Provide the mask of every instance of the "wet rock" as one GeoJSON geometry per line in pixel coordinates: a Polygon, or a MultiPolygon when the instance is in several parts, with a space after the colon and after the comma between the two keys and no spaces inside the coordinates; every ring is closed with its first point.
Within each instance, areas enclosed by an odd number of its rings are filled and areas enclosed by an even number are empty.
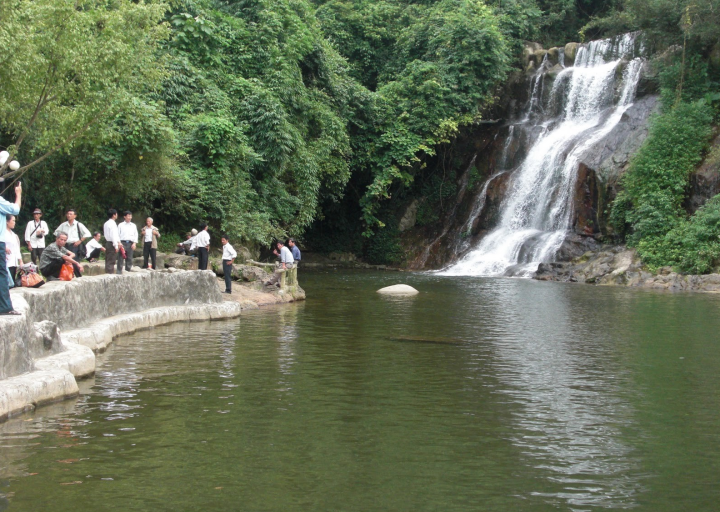
{"type": "Polygon", "coordinates": [[[530,63],[535,52],[542,49],[542,47],[539,43],[531,42],[526,42],[523,47],[522,60],[524,68],[530,63]]]}
{"type": "Polygon", "coordinates": [[[598,249],[599,245],[593,237],[576,234],[572,234],[566,237],[556,254],[556,259],[559,261],[567,261],[577,258],[590,251],[594,251],[598,249]]]}
{"type": "Polygon", "coordinates": [[[564,48],[565,65],[568,66],[573,65],[576,57],[577,51],[579,44],[574,42],[566,44],[564,48]]]}
{"type": "Polygon", "coordinates": [[[553,47],[555,48],[550,48],[547,52],[547,57],[550,64],[554,66],[560,64],[560,57],[564,49],[557,47],[553,47]]]}
{"type": "Polygon", "coordinates": [[[420,293],[411,286],[403,284],[389,286],[378,290],[377,289],[377,293],[383,294],[394,295],[412,295],[420,293]]]}

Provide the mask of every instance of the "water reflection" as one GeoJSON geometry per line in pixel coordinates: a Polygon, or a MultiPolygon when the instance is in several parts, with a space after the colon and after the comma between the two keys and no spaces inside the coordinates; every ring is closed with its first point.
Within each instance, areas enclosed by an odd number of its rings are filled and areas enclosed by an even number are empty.
{"type": "Polygon", "coordinates": [[[531,493],[548,498],[555,503],[567,503],[574,506],[596,506],[608,508],[627,508],[637,506],[637,497],[644,490],[638,462],[622,431],[632,427],[634,411],[631,403],[622,397],[629,384],[613,361],[614,354],[594,322],[592,310],[580,315],[572,303],[574,289],[566,286],[548,286],[536,283],[517,284],[505,281],[494,288],[490,314],[500,334],[486,337],[492,344],[497,378],[505,385],[497,392],[508,396],[515,406],[512,440],[532,462],[558,490],[548,492],[546,484],[531,493]]]}
{"type": "Polygon", "coordinates": [[[714,335],[720,327],[714,300],[502,279],[456,279],[412,274],[402,277],[422,293],[411,298],[385,298],[374,291],[397,281],[397,275],[349,272],[305,276],[308,303],[244,315],[240,320],[171,325],[121,338],[100,359],[99,371],[79,399],[51,406],[0,425],[0,491],[14,511],[102,512],[198,510],[498,511],[592,510],[636,507],[647,511],[712,510],[717,500],[715,461],[720,457],[719,354],[714,335]]]}

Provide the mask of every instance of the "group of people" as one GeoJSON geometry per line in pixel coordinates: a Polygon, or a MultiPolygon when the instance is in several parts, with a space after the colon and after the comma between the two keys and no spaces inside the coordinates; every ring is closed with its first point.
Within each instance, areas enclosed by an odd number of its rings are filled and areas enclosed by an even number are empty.
{"type": "MultiPolygon", "coordinates": [[[[143,244],[143,269],[156,269],[158,240],[162,236],[149,216],[140,230],[132,221],[132,212],[125,211],[121,222],[117,222],[119,214],[115,209],[108,209],[108,218],[103,227],[103,232],[91,233],[85,225],[77,220],[77,213],[73,208],[66,211],[66,220],[53,233],[56,240],[46,246],[46,237],[50,232],[48,225],[42,218],[42,209],[36,208],[33,212],[33,218],[26,226],[24,240],[33,261],[47,280],[59,279],[63,266],[70,265],[76,278],[82,275],[82,261],[96,262],[101,254],[105,254],[105,273],[110,274],[122,274],[123,270],[131,272],[135,248],[139,243],[143,244]],[[100,243],[104,235],[105,244],[100,243]]],[[[20,240],[15,231],[16,217],[19,213],[22,195],[22,187],[19,181],[15,187],[15,202],[11,203],[0,197],[0,215],[5,215],[6,223],[0,222],[0,254],[6,254],[6,265],[0,264],[0,315],[15,315],[8,291],[14,284],[18,268],[23,265],[20,240]]],[[[199,230],[194,229],[187,234],[187,240],[177,245],[176,253],[198,256],[198,270],[206,270],[208,266],[210,243],[208,224],[202,223],[199,230]]],[[[300,250],[292,238],[287,240],[287,247],[281,242],[276,243],[273,250],[280,260],[281,269],[295,268],[301,258],[300,250]]],[[[230,243],[228,235],[221,235],[221,241],[223,248],[222,261],[225,283],[225,293],[232,293],[232,269],[237,253],[230,243]]],[[[276,284],[280,277],[276,273],[267,284],[276,284]]]]}

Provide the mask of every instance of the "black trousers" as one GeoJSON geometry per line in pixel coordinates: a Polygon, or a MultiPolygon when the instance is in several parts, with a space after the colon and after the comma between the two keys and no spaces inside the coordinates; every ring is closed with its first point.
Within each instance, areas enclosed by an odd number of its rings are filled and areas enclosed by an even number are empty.
{"type": "Polygon", "coordinates": [[[225,285],[225,291],[230,292],[232,285],[232,265],[230,260],[223,260],[222,262],[224,275],[225,285]]]}
{"type": "Polygon", "coordinates": [[[133,253],[132,246],[133,242],[129,241],[120,241],[121,245],[124,247],[127,258],[123,260],[122,255],[118,254],[117,265],[117,274],[122,274],[123,267],[123,263],[126,271],[131,271],[132,266],[133,262],[133,253]]]}
{"type": "Polygon", "coordinates": [[[31,259],[33,263],[37,265],[38,262],[44,250],[44,248],[33,248],[31,251],[31,259]]]}
{"type": "Polygon", "coordinates": [[[105,274],[116,274],[115,265],[118,259],[118,253],[115,248],[112,242],[106,242],[105,268],[105,274]]]}
{"type": "Polygon", "coordinates": [[[152,264],[152,268],[157,270],[156,259],[157,249],[152,249],[152,242],[145,241],[143,247],[143,256],[144,260],[142,268],[148,269],[148,260],[150,257],[152,264]]]}
{"type": "Polygon", "coordinates": [[[87,260],[95,259],[99,258],[99,257],[101,253],[102,252],[100,248],[96,248],[88,255],[87,256],[87,260]]]}
{"type": "Polygon", "coordinates": [[[207,270],[208,262],[208,247],[198,247],[198,270],[207,270]]]}
{"type": "Polygon", "coordinates": [[[52,277],[59,280],[59,275],[63,265],[65,261],[61,259],[60,260],[51,262],[46,266],[40,268],[40,271],[44,277],[48,278],[52,277]]]}
{"type": "MultiPolygon", "coordinates": [[[[82,246],[82,241],[79,246],[74,246],[74,243],[67,243],[65,248],[72,253],[73,253],[75,261],[81,262],[81,260],[77,257],[80,250],[82,246]]],[[[78,268],[73,265],[73,269],[75,277],[81,277],[82,275],[78,269],[78,268]]]]}

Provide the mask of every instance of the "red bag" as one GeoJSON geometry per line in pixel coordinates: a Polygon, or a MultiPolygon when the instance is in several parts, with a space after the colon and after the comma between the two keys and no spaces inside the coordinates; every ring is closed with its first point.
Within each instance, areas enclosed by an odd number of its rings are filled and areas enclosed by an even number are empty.
{"type": "Polygon", "coordinates": [[[127,260],[127,254],[123,245],[121,244],[119,247],[119,253],[121,258],[125,260],[126,258],[127,260]]]}
{"type": "Polygon", "coordinates": [[[74,276],[74,271],[72,263],[65,263],[62,267],[59,275],[59,279],[63,281],[71,281],[74,276]]]}

